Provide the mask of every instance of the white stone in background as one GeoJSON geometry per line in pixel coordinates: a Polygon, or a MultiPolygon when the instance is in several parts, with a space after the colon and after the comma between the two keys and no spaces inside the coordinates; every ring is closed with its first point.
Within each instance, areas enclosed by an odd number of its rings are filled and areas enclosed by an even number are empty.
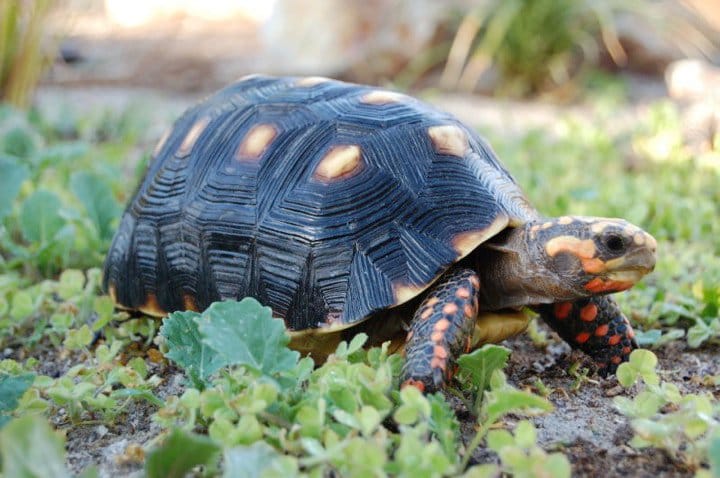
{"type": "Polygon", "coordinates": [[[303,0],[277,0],[272,14],[262,27],[261,36],[275,73],[333,75],[353,69],[353,72],[366,68],[384,72],[388,62],[403,62],[419,54],[429,46],[438,27],[453,11],[453,3],[435,0],[326,0],[314,2],[303,0]]]}
{"type": "Polygon", "coordinates": [[[687,59],[671,63],[666,70],[665,79],[669,95],[681,104],[681,108],[683,135],[684,140],[692,152],[697,154],[713,150],[720,134],[720,67],[711,64],[703,60],[693,60],[687,59]]]}

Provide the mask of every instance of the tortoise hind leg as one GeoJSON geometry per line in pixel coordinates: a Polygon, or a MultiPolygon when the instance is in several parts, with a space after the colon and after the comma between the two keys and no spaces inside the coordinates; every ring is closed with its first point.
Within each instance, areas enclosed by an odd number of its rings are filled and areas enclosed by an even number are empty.
{"type": "Polygon", "coordinates": [[[412,385],[425,392],[432,392],[441,388],[451,377],[455,367],[455,362],[459,355],[469,350],[472,345],[472,338],[478,313],[478,301],[477,296],[480,286],[479,276],[471,269],[459,268],[445,275],[430,291],[415,313],[410,325],[405,352],[406,359],[401,375],[403,386],[412,385]]]}
{"type": "Polygon", "coordinates": [[[629,355],[638,346],[633,337],[634,333],[628,320],[611,297],[604,295],[580,299],[575,301],[541,305],[534,308],[551,327],[567,342],[574,348],[578,348],[590,356],[598,367],[598,372],[603,376],[614,373],[619,364],[627,360],[629,355]]]}

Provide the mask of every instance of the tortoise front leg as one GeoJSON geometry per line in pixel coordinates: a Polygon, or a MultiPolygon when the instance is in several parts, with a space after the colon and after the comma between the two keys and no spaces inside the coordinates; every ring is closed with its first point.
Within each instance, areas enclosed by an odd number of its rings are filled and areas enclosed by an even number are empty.
{"type": "Polygon", "coordinates": [[[575,301],[541,305],[534,308],[550,326],[567,342],[574,348],[578,348],[590,356],[598,366],[598,372],[604,376],[615,372],[619,364],[627,360],[629,355],[637,346],[632,328],[628,320],[611,297],[604,295],[580,299],[575,301]]]}
{"type": "Polygon", "coordinates": [[[430,291],[414,315],[410,325],[405,352],[406,359],[401,375],[403,386],[412,385],[427,393],[440,389],[452,377],[459,355],[470,350],[475,324],[478,314],[478,301],[477,296],[480,286],[479,276],[473,270],[463,268],[454,270],[442,277],[430,291]]]}

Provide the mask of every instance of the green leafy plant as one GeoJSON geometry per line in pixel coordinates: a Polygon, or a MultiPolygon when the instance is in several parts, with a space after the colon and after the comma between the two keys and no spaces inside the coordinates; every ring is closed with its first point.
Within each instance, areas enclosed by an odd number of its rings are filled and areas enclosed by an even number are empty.
{"type": "Polygon", "coordinates": [[[4,373],[0,373],[0,427],[4,426],[10,419],[10,413],[17,407],[19,400],[28,388],[32,385],[35,375],[28,373],[17,375],[12,375],[4,373]]]}
{"type": "Polygon", "coordinates": [[[571,468],[568,460],[562,453],[553,453],[549,454],[536,445],[537,432],[532,422],[524,420],[519,422],[516,426],[514,435],[506,430],[489,430],[487,439],[488,447],[497,453],[502,465],[502,472],[515,477],[525,477],[548,476],[561,478],[571,476],[571,468]]]}
{"type": "Polygon", "coordinates": [[[23,477],[40,477],[51,476],[61,478],[70,478],[71,476],[65,465],[64,450],[64,440],[54,432],[43,418],[35,416],[27,416],[15,420],[7,424],[0,432],[0,451],[2,458],[2,471],[4,476],[23,477]]]}
{"type": "Polygon", "coordinates": [[[693,47],[705,51],[711,48],[698,29],[682,15],[679,7],[641,0],[596,2],[591,0],[494,0],[482,3],[465,15],[457,29],[440,82],[446,88],[460,88],[466,91],[474,91],[480,78],[491,66],[495,66],[499,77],[495,84],[496,92],[518,96],[545,91],[566,85],[592,64],[597,64],[601,51],[607,52],[615,63],[622,66],[627,62],[627,54],[619,39],[616,24],[620,14],[631,15],[648,22],[658,35],[664,35],[664,29],[685,31],[683,42],[694,40],[693,47]]]}
{"type": "Polygon", "coordinates": [[[630,387],[642,378],[645,384],[635,398],[615,397],[615,406],[622,413],[632,419],[630,423],[635,433],[629,445],[639,449],[651,447],[660,448],[669,454],[673,459],[681,461],[690,467],[698,469],[717,468],[717,461],[712,454],[715,450],[717,437],[720,436],[720,402],[710,394],[681,394],[676,385],[660,381],[655,371],[657,359],[651,351],[636,350],[631,355],[630,359],[618,373],[618,378],[623,387],[630,387]]]}
{"type": "Polygon", "coordinates": [[[206,437],[179,430],[173,430],[166,438],[161,446],[150,452],[147,458],[145,467],[148,478],[184,478],[195,467],[199,465],[209,465],[216,459],[220,449],[218,445],[206,437]]]}

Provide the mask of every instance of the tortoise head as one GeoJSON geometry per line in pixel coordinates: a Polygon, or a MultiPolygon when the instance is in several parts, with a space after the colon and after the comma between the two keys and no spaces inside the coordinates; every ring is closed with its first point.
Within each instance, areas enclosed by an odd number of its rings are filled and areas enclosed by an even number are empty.
{"type": "Polygon", "coordinates": [[[542,264],[560,280],[559,286],[571,289],[576,296],[610,293],[625,290],[631,287],[645,275],[653,270],[656,262],[656,240],[648,233],[623,219],[574,216],[564,216],[559,218],[525,225],[525,239],[530,257],[535,256],[536,263],[542,264]]]}

